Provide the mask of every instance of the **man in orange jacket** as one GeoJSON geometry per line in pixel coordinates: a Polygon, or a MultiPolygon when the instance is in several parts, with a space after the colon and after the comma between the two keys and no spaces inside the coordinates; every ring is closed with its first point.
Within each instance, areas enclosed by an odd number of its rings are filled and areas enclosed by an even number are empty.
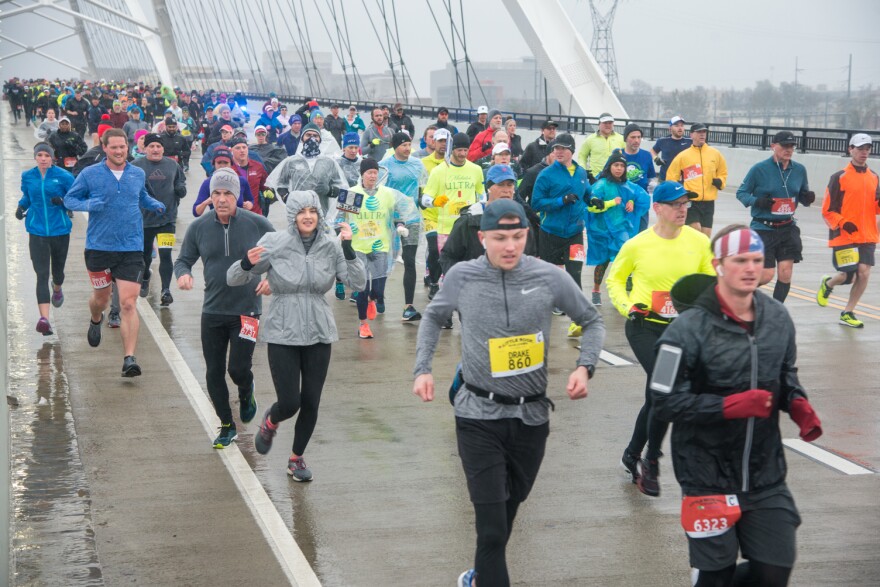
{"type": "Polygon", "coordinates": [[[817,301],[820,306],[826,306],[833,288],[838,285],[852,284],[848,301],[840,317],[840,323],[853,328],[863,328],[865,324],[854,315],[854,309],[866,289],[871,268],[875,263],[875,251],[878,240],[877,217],[880,213],[880,177],[867,166],[867,160],[872,148],[872,139],[869,135],[860,133],[851,137],[849,148],[851,161],[844,169],[832,175],[827,188],[822,211],[824,219],[829,228],[828,246],[832,248],[832,262],[837,273],[832,276],[823,276],[817,295],[817,301]]]}

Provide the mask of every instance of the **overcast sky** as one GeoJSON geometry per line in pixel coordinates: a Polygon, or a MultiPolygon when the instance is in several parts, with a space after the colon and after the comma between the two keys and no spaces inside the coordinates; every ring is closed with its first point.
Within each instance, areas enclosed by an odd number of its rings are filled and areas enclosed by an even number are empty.
{"type": "MultiPolygon", "coordinates": [[[[620,0],[613,28],[619,77],[624,90],[635,78],[666,89],[705,86],[744,88],[766,78],[777,83],[794,80],[795,58],[799,58],[799,82],[808,85],[826,84],[831,89],[846,89],[848,54],[853,53],[852,85],[856,89],[869,84],[880,87],[880,35],[876,32],[880,17],[880,0],[739,0],[734,2],[718,0],[620,0]]],[[[466,11],[465,26],[470,57],[474,61],[515,61],[531,53],[500,0],[462,0],[466,11]]],[[[421,96],[429,93],[429,71],[444,67],[449,60],[425,1],[409,0],[395,2],[404,57],[421,96]]],[[[344,0],[357,68],[363,73],[375,73],[389,69],[367,19],[372,18],[382,33],[383,27],[376,0],[364,0],[370,12],[357,0],[344,0]]],[[[31,54],[2,62],[2,77],[73,76],[73,71],[31,54]]],[[[0,27],[5,35],[32,43],[37,39],[58,36],[63,28],[31,17],[1,18],[0,27]]],[[[327,0],[293,0],[304,7],[314,50],[331,51],[330,42],[317,16],[326,12],[327,0]]],[[[587,0],[559,0],[589,46],[593,33],[587,0]]],[[[69,39],[46,48],[73,64],[85,63],[78,41],[69,39]]],[[[441,16],[442,2],[431,2],[448,36],[448,21],[441,16]]],[[[7,42],[0,42],[0,54],[9,54],[16,48],[7,42]]],[[[612,0],[599,0],[600,9],[607,10],[612,0]]],[[[254,17],[247,14],[245,22],[254,22],[254,17]]],[[[384,0],[389,13],[392,0],[384,0]]],[[[252,5],[258,0],[247,0],[244,5],[252,5]]],[[[262,41],[254,36],[259,49],[262,41]]]]}

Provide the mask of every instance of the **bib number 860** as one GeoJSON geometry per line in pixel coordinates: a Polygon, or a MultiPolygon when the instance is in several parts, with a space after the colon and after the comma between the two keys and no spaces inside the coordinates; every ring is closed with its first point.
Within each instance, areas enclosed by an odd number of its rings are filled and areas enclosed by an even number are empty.
{"type": "Polygon", "coordinates": [[[508,364],[510,370],[521,369],[529,367],[533,364],[530,356],[516,358],[514,357],[510,357],[508,364]]]}

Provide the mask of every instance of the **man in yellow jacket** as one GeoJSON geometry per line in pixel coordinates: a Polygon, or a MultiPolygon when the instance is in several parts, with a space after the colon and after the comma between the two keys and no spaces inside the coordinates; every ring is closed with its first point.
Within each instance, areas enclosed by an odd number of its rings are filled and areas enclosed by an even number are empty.
{"type": "Polygon", "coordinates": [[[727,182],[727,166],[723,155],[715,148],[706,144],[708,128],[705,124],[695,123],[690,130],[692,145],[677,155],[670,164],[665,179],[682,183],[686,190],[697,194],[688,212],[686,222],[692,227],[711,237],[713,222],[715,203],[719,191],[724,189],[727,182]]]}
{"type": "Polygon", "coordinates": [[[599,118],[598,131],[588,136],[579,149],[577,156],[577,161],[588,173],[588,179],[591,185],[602,171],[609,157],[614,149],[625,149],[625,142],[623,136],[614,131],[614,117],[608,113],[602,113],[599,118]]]}

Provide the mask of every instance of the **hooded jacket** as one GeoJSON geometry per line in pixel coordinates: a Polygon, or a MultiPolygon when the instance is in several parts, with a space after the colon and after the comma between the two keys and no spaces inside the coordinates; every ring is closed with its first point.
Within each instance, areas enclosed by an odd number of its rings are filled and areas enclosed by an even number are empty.
{"type": "Polygon", "coordinates": [[[695,201],[716,201],[719,190],[712,183],[712,179],[720,179],[722,184],[721,190],[726,186],[728,173],[725,159],[720,151],[705,143],[700,148],[692,145],[677,155],[670,164],[667,170],[666,180],[681,182],[686,190],[699,194],[695,201]]]}
{"type": "Polygon", "coordinates": [[[259,336],[262,342],[292,346],[307,346],[321,343],[328,344],[338,341],[338,334],[332,310],[325,295],[339,278],[351,291],[362,291],[366,284],[365,266],[355,255],[349,241],[343,246],[323,230],[325,214],[316,193],[312,191],[296,191],[289,194],[286,204],[286,208],[289,225],[287,231],[265,234],[256,245],[266,248],[259,262],[246,270],[241,262],[232,264],[227,273],[227,284],[231,286],[245,285],[255,275],[267,273],[272,295],[272,301],[262,320],[259,336]],[[296,225],[296,215],[305,207],[314,207],[319,212],[315,239],[307,253],[296,225]]]}
{"type": "Polygon", "coordinates": [[[378,128],[373,122],[362,135],[360,144],[362,155],[368,158],[372,158],[378,161],[382,160],[388,149],[391,149],[391,139],[394,131],[386,124],[378,128]]]}
{"type": "Polygon", "coordinates": [[[537,178],[530,202],[531,207],[541,215],[541,229],[545,232],[563,238],[570,238],[584,230],[584,218],[587,206],[586,201],[591,193],[585,170],[572,160],[575,169],[574,176],[558,161],[541,171],[537,178]],[[573,193],[579,197],[574,203],[566,204],[564,198],[568,193],[573,193]]]}
{"type": "Polygon", "coordinates": [[[175,222],[177,218],[179,202],[186,194],[186,178],[181,168],[174,160],[164,156],[158,161],[151,161],[146,156],[135,160],[132,164],[144,171],[151,196],[165,204],[165,213],[157,214],[150,212],[144,212],[144,227],[156,227],[175,222]]]}
{"type": "Polygon", "coordinates": [[[72,223],[66,212],[65,208],[52,203],[51,199],[55,197],[63,197],[74,182],[74,176],[63,169],[56,166],[51,166],[46,170],[45,177],[41,174],[39,168],[35,167],[24,172],[21,177],[21,185],[22,197],[17,204],[28,210],[25,220],[25,228],[29,234],[45,237],[51,237],[69,234],[72,228],[72,223]]]}

